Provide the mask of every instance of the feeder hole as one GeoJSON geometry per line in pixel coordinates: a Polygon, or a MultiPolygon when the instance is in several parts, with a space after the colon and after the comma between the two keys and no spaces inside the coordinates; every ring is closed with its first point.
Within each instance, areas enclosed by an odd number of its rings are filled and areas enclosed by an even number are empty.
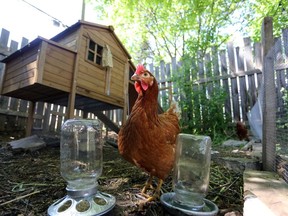
{"type": "Polygon", "coordinates": [[[70,208],[72,204],[72,202],[73,201],[70,200],[66,201],[63,205],[59,207],[58,212],[63,212],[70,208]]]}
{"type": "Polygon", "coordinates": [[[78,204],[77,202],[76,209],[78,212],[87,212],[85,211],[89,210],[90,206],[90,203],[86,200],[81,200],[78,204]]]}
{"type": "Polygon", "coordinates": [[[107,204],[106,200],[102,198],[98,197],[94,197],[93,200],[96,204],[103,206],[107,204]]]}

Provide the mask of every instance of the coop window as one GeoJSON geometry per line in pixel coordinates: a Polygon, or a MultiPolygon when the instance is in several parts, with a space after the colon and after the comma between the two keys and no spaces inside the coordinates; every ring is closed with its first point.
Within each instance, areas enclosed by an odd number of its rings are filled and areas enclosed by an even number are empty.
{"type": "Polygon", "coordinates": [[[93,62],[99,65],[101,65],[102,61],[102,58],[103,46],[100,45],[91,40],[89,40],[88,51],[87,58],[88,60],[93,62]]]}

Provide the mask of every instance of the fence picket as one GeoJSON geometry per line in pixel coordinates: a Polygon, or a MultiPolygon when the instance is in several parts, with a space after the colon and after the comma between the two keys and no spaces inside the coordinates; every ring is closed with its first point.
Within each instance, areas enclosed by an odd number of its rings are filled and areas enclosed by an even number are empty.
{"type": "Polygon", "coordinates": [[[228,42],[227,46],[228,62],[229,66],[229,70],[227,70],[228,74],[230,74],[235,75],[236,73],[235,57],[234,52],[234,46],[232,41],[231,41],[229,42],[228,42]]]}
{"type": "Polygon", "coordinates": [[[245,76],[241,76],[240,78],[239,76],[239,82],[240,96],[241,100],[240,102],[241,108],[241,112],[242,114],[241,119],[246,122],[248,120],[247,115],[248,110],[249,112],[248,107],[248,103],[246,89],[246,78],[245,76]]]}
{"type": "Polygon", "coordinates": [[[169,63],[165,65],[167,67],[165,67],[167,79],[167,84],[166,82],[168,93],[168,99],[169,103],[171,103],[173,95],[172,90],[173,89],[172,82],[171,71],[170,67],[171,69],[171,64],[169,63]]]}
{"type": "Polygon", "coordinates": [[[64,122],[65,118],[64,113],[65,115],[64,106],[58,106],[58,110],[59,108],[58,113],[59,113],[57,117],[57,125],[55,130],[58,131],[62,130],[61,129],[61,127],[64,122]]]}
{"type": "MultiPolygon", "coordinates": [[[[171,61],[172,65],[171,66],[171,75],[173,79],[177,76],[178,76],[178,70],[177,61],[175,57],[173,57],[171,61]]],[[[177,86],[173,85],[172,92],[173,96],[174,94],[173,99],[176,101],[180,100],[179,99],[179,91],[177,86]]]]}
{"type": "MultiPolygon", "coordinates": [[[[197,62],[198,66],[197,70],[198,68],[198,74],[197,78],[199,79],[203,79],[205,78],[204,75],[204,66],[203,57],[203,53],[199,51],[198,51],[197,55],[198,54],[197,62]]],[[[194,77],[193,79],[195,79],[194,77]]]]}
{"type": "Polygon", "coordinates": [[[246,70],[249,71],[251,70],[254,69],[253,58],[252,52],[251,41],[250,37],[246,37],[243,39],[244,45],[245,60],[246,70]]]}
{"type": "Polygon", "coordinates": [[[3,28],[2,28],[1,32],[0,43],[0,47],[5,49],[7,52],[8,48],[7,50],[8,43],[10,32],[7,30],[3,28]]]}
{"type": "MultiPolygon", "coordinates": [[[[263,61],[262,63],[262,50],[261,43],[254,43],[254,47],[255,57],[254,56],[255,60],[255,68],[260,69],[261,71],[263,70],[262,65],[263,61]]],[[[257,87],[260,87],[262,82],[262,73],[257,73],[257,87]]]]}
{"type": "MultiPolygon", "coordinates": [[[[224,78],[223,80],[222,78],[223,88],[226,93],[227,91],[227,98],[225,104],[225,115],[227,116],[231,115],[232,117],[231,101],[230,103],[231,99],[229,86],[229,82],[228,78],[224,78]]],[[[226,50],[221,50],[220,53],[220,59],[221,63],[220,68],[221,66],[221,72],[222,76],[224,76],[228,74],[227,61],[226,54],[226,50]]]]}
{"type": "Polygon", "coordinates": [[[58,105],[52,104],[51,110],[49,111],[51,111],[50,115],[51,115],[50,131],[54,131],[55,129],[55,128],[57,121],[56,122],[57,116],[57,111],[58,105]]]}
{"type": "MultiPolygon", "coordinates": [[[[218,51],[216,47],[212,47],[212,57],[213,71],[213,75],[214,77],[218,77],[220,76],[219,61],[218,51]]],[[[219,88],[220,86],[220,79],[214,82],[215,88],[219,88]]]]}
{"type": "Polygon", "coordinates": [[[255,74],[250,74],[252,75],[247,75],[248,82],[248,86],[247,97],[248,97],[247,102],[248,103],[247,108],[249,110],[251,110],[256,101],[257,97],[256,85],[255,80],[255,74]]]}
{"type": "Polygon", "coordinates": [[[21,48],[28,44],[29,42],[29,40],[27,38],[23,37],[22,36],[21,47],[21,48]]]}
{"type": "Polygon", "coordinates": [[[44,111],[45,113],[44,107],[44,103],[42,102],[37,102],[36,105],[34,116],[34,123],[33,125],[34,129],[40,130],[43,129],[43,125],[44,111]]]}
{"type": "MultiPolygon", "coordinates": [[[[24,100],[20,100],[19,108],[19,112],[22,114],[26,114],[28,111],[27,106],[28,108],[28,101],[24,100]]],[[[27,122],[27,118],[21,115],[19,115],[18,118],[18,124],[20,128],[25,128],[27,123],[25,122],[27,122]]]]}
{"type": "Polygon", "coordinates": [[[18,48],[18,42],[17,42],[13,40],[11,40],[10,47],[10,49],[9,49],[11,53],[16,51],[18,48]]]}
{"type": "Polygon", "coordinates": [[[161,93],[162,93],[160,100],[161,101],[161,105],[162,107],[166,107],[167,105],[167,98],[168,98],[167,94],[166,83],[168,80],[166,77],[165,62],[162,60],[160,63],[160,80],[161,78],[160,85],[160,89],[162,89],[161,93]]]}
{"type": "Polygon", "coordinates": [[[244,58],[243,51],[241,50],[244,50],[239,48],[241,47],[236,47],[236,51],[237,67],[237,74],[243,74],[245,72],[244,65],[244,58]]]}

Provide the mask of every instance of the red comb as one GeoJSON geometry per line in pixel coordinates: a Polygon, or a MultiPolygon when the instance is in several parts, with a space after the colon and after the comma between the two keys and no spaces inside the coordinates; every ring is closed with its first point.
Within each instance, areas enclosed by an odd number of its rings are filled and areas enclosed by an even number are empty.
{"type": "Polygon", "coordinates": [[[138,75],[143,71],[146,70],[144,66],[141,64],[139,64],[136,69],[135,73],[138,75]]]}

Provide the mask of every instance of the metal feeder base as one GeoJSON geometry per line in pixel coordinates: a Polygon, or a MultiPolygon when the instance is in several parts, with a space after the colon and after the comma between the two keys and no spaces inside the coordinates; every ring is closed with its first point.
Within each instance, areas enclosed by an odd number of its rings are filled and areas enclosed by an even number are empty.
{"type": "Polygon", "coordinates": [[[205,204],[201,210],[195,210],[185,206],[180,206],[178,203],[178,205],[173,202],[173,198],[175,194],[174,192],[170,192],[172,193],[167,193],[163,194],[160,198],[160,200],[162,204],[166,209],[169,212],[173,215],[180,216],[190,215],[197,216],[216,216],[219,210],[216,204],[206,199],[203,199],[205,204]]]}
{"type": "Polygon", "coordinates": [[[48,208],[48,215],[51,216],[77,215],[86,216],[98,216],[105,214],[111,210],[112,210],[115,205],[116,201],[115,197],[111,195],[102,192],[98,192],[90,196],[74,198],[68,195],[57,201],[48,208]]]}

